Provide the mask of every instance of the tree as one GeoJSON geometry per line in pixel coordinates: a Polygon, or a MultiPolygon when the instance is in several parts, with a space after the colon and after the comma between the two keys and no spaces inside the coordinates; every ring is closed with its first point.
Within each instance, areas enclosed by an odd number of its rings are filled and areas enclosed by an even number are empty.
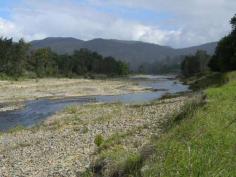
{"type": "Polygon", "coordinates": [[[235,16],[231,19],[230,23],[232,26],[232,33],[236,32],[236,13],[235,16]]]}
{"type": "Polygon", "coordinates": [[[124,75],[122,76],[128,75],[128,73],[129,69],[128,70],[129,67],[127,66],[129,65],[123,62],[119,61],[118,62],[119,68],[118,75],[124,75]]]}
{"type": "Polygon", "coordinates": [[[9,75],[16,77],[16,78],[22,75],[25,69],[27,60],[27,52],[29,48],[29,45],[26,43],[25,43],[23,39],[20,39],[18,43],[14,44],[14,47],[12,48],[11,55],[12,55],[10,63],[10,68],[8,70],[9,75]]]}
{"type": "Polygon", "coordinates": [[[72,74],[73,64],[72,57],[66,54],[64,55],[59,55],[56,59],[56,61],[58,69],[58,74],[68,77],[70,77],[74,74],[72,74]]]}
{"type": "Polygon", "coordinates": [[[16,78],[22,75],[24,71],[26,66],[27,60],[28,55],[27,54],[29,46],[27,43],[25,43],[23,39],[19,40],[19,42],[13,42],[12,39],[6,39],[0,38],[0,72],[16,78]]]}
{"type": "Polygon", "coordinates": [[[196,59],[197,58],[199,65],[198,63],[199,69],[198,67],[199,72],[204,72],[208,70],[209,68],[208,69],[208,64],[210,60],[210,55],[208,55],[206,51],[202,50],[198,50],[195,55],[196,59]]]}
{"type": "Polygon", "coordinates": [[[10,59],[12,58],[11,54],[12,46],[13,48],[13,43],[12,39],[2,38],[0,38],[0,72],[2,73],[6,73],[8,71],[10,59]]]}
{"type": "Polygon", "coordinates": [[[48,48],[43,48],[35,51],[32,55],[31,60],[32,58],[32,63],[33,69],[38,77],[49,76],[55,75],[56,72],[57,74],[58,67],[57,69],[56,59],[57,55],[54,53],[48,48]]]}
{"type": "Polygon", "coordinates": [[[210,59],[210,56],[204,51],[198,50],[195,55],[191,56],[186,56],[182,63],[181,64],[181,71],[183,75],[187,77],[192,76],[196,74],[204,72],[208,70],[208,68],[207,66],[210,59]]]}
{"type": "Polygon", "coordinates": [[[232,30],[230,34],[227,36],[221,39],[217,46],[215,53],[209,63],[209,67],[214,71],[218,71],[223,72],[227,71],[236,70],[236,14],[231,20],[230,22],[232,26],[232,30]]]}

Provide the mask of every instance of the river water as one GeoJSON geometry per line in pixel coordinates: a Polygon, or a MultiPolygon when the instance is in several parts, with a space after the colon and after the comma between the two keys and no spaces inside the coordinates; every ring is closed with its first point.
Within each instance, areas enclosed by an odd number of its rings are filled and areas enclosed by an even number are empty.
{"type": "Polygon", "coordinates": [[[79,104],[84,104],[92,102],[97,102],[112,103],[116,102],[129,103],[142,103],[152,101],[160,98],[167,93],[172,94],[188,91],[188,86],[180,82],[173,76],[134,76],[129,78],[132,80],[135,80],[140,86],[150,87],[154,90],[151,93],[150,91],[139,93],[133,93],[120,95],[110,96],[109,95],[105,96],[91,96],[71,98],[57,99],[56,100],[44,99],[34,100],[25,102],[25,106],[23,109],[12,111],[0,112],[0,131],[6,131],[10,129],[20,125],[20,126],[31,127],[40,122],[59,111],[70,105],[79,104]]]}

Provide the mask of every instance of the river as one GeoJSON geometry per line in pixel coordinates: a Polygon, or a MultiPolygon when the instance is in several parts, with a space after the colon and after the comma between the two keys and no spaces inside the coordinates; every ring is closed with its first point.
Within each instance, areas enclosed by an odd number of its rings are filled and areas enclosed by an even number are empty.
{"type": "Polygon", "coordinates": [[[164,95],[168,93],[172,94],[189,91],[188,85],[185,85],[179,81],[173,76],[167,75],[169,76],[134,76],[129,79],[135,80],[139,85],[147,87],[151,87],[153,91],[152,92],[148,91],[140,93],[133,93],[120,95],[110,96],[111,95],[103,96],[91,96],[71,98],[58,99],[54,100],[50,99],[43,99],[28,101],[26,101],[23,109],[17,110],[4,112],[0,112],[0,131],[6,131],[10,129],[20,125],[20,126],[31,127],[41,122],[54,114],[59,111],[70,105],[79,104],[84,104],[92,102],[97,102],[112,103],[116,102],[127,103],[141,103],[148,102],[153,100],[160,99],[164,95]]]}

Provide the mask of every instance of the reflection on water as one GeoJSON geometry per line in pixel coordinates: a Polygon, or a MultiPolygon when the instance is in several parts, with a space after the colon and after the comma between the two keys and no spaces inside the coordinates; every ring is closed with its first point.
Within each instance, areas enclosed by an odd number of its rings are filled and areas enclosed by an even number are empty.
{"type": "Polygon", "coordinates": [[[141,85],[149,87],[157,91],[151,92],[149,91],[141,93],[133,93],[120,95],[110,96],[92,96],[73,98],[69,98],[54,100],[43,99],[39,100],[35,100],[26,102],[26,105],[24,109],[14,111],[4,112],[0,113],[0,130],[5,131],[18,125],[26,126],[29,127],[34,125],[38,123],[62,109],[69,105],[78,104],[83,104],[91,102],[100,102],[111,103],[115,102],[130,103],[139,103],[151,101],[157,99],[161,97],[167,93],[176,93],[183,92],[188,90],[188,86],[184,85],[174,78],[174,76],[134,76],[130,79],[134,79],[141,85]]]}

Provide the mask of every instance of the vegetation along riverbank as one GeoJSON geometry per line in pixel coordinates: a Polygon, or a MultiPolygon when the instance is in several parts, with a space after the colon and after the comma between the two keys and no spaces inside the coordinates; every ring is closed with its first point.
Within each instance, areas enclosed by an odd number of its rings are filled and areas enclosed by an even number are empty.
{"type": "MultiPolygon", "coordinates": [[[[205,91],[206,97],[206,103],[200,107],[196,107],[196,104],[191,104],[186,106],[182,113],[176,116],[171,128],[158,139],[152,139],[151,144],[151,155],[146,159],[141,152],[137,158],[127,162],[128,166],[128,174],[135,176],[153,177],[158,176],[201,176],[205,177],[212,176],[235,176],[236,172],[236,158],[235,154],[236,130],[236,122],[235,118],[236,112],[236,105],[235,101],[236,93],[236,72],[225,74],[229,81],[228,83],[220,87],[210,88],[205,91]]],[[[150,152],[149,148],[144,148],[143,152],[150,152]]]]}

